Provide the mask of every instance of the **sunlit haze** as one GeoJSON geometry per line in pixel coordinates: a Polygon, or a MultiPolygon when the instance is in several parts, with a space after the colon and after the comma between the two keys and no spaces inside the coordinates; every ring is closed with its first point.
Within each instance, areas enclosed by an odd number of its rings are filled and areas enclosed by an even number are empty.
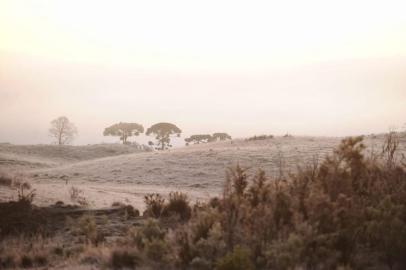
{"type": "Polygon", "coordinates": [[[118,138],[102,137],[104,128],[120,121],[141,123],[146,128],[157,122],[173,122],[183,130],[184,135],[200,133],[226,132],[237,138],[261,133],[281,135],[288,133],[300,135],[339,136],[384,132],[393,127],[401,127],[406,121],[406,2],[400,1],[114,1],[1,0],[0,8],[0,141],[21,144],[49,143],[48,128],[52,119],[65,114],[80,130],[74,144],[83,144],[118,141],[118,138]]]}

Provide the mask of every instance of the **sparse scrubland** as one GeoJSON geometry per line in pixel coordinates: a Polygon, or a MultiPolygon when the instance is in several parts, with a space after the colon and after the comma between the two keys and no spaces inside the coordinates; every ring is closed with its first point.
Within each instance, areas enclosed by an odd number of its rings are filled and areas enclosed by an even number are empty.
{"type": "MultiPolygon", "coordinates": [[[[173,192],[166,196],[151,193],[145,196],[145,209],[142,216],[132,206],[117,202],[110,208],[102,210],[82,208],[61,203],[47,207],[37,207],[20,196],[17,202],[0,203],[0,269],[43,267],[59,269],[214,269],[222,270],[255,269],[406,269],[406,159],[398,150],[400,146],[397,134],[392,133],[387,136],[386,142],[379,151],[367,151],[362,137],[344,139],[334,151],[320,160],[312,159],[292,172],[269,176],[262,170],[249,170],[238,165],[228,168],[221,195],[202,202],[192,202],[186,193],[173,192]]],[[[11,185],[12,181],[3,177],[0,181],[11,185]]]]}

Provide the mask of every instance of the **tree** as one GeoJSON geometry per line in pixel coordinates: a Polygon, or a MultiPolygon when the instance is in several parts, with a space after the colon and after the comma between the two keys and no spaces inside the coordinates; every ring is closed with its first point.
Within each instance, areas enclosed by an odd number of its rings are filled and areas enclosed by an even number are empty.
{"type": "Polygon", "coordinates": [[[159,150],[163,150],[167,149],[173,145],[170,145],[170,139],[171,135],[175,135],[179,138],[182,131],[175,125],[170,123],[157,123],[152,126],[147,130],[146,134],[147,136],[151,135],[151,134],[155,136],[155,138],[157,141],[157,145],[156,149],[159,150]]]}
{"type": "Polygon", "coordinates": [[[51,127],[49,131],[50,136],[56,139],[56,143],[59,145],[64,145],[69,143],[72,142],[74,138],[77,134],[77,129],[73,123],[69,121],[68,117],[62,116],[51,121],[51,127]]]}
{"type": "Polygon", "coordinates": [[[212,136],[212,141],[219,141],[217,140],[223,141],[229,139],[230,139],[231,141],[232,137],[226,133],[214,133],[212,136]]]}
{"type": "Polygon", "coordinates": [[[199,134],[197,135],[192,135],[188,138],[185,139],[185,142],[188,144],[192,142],[195,144],[205,143],[210,141],[212,140],[212,136],[208,134],[199,134]]]}
{"type": "Polygon", "coordinates": [[[106,128],[105,129],[103,133],[104,136],[120,136],[120,140],[124,143],[122,144],[127,144],[127,141],[128,137],[134,136],[138,136],[139,134],[144,132],[144,128],[142,125],[135,123],[127,123],[121,122],[106,128]]]}

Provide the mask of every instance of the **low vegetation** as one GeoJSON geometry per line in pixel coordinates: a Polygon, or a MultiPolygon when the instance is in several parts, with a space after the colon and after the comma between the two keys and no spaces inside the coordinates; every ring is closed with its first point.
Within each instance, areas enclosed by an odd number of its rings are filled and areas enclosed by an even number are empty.
{"type": "Polygon", "coordinates": [[[70,244],[76,243],[77,247],[66,247],[56,252],[55,242],[46,244],[38,258],[37,253],[28,249],[21,243],[20,250],[11,255],[7,252],[0,255],[0,268],[24,267],[29,268],[44,265],[56,265],[67,258],[67,251],[72,264],[86,264],[102,268],[123,269],[210,269],[227,270],[250,269],[406,269],[406,169],[404,157],[397,155],[399,144],[395,133],[390,133],[380,154],[366,155],[362,137],[345,139],[333,153],[319,162],[312,160],[293,174],[285,174],[275,179],[268,177],[261,169],[254,173],[240,166],[228,169],[222,195],[207,202],[191,204],[186,194],[175,192],[166,197],[158,194],[150,194],[145,197],[146,209],[142,217],[108,216],[104,218],[86,215],[71,219],[72,227],[70,236],[84,241],[70,240],[70,244]],[[110,238],[106,228],[120,222],[114,231],[119,231],[118,237],[110,238]]]}
{"type": "Polygon", "coordinates": [[[247,138],[246,141],[252,141],[263,140],[272,139],[275,137],[272,135],[254,135],[254,136],[247,138]]]}

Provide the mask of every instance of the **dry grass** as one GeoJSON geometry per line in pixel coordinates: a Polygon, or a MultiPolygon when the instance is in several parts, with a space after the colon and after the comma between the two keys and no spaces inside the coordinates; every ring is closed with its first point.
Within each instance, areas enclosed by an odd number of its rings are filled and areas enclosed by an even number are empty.
{"type": "MultiPolygon", "coordinates": [[[[150,219],[131,217],[129,213],[132,208],[120,202],[112,209],[79,216],[73,211],[68,227],[61,226],[55,233],[63,240],[34,237],[20,236],[0,242],[0,266],[6,268],[47,266],[58,268],[63,264],[76,268],[87,266],[91,268],[136,269],[246,269],[404,269],[406,262],[403,254],[406,249],[406,169],[398,152],[404,146],[399,138],[389,134],[382,152],[370,156],[362,138],[348,138],[326,156],[316,159],[311,158],[294,172],[271,175],[260,169],[256,172],[243,166],[231,167],[223,184],[223,193],[207,202],[200,202],[191,207],[189,198],[181,192],[173,192],[167,197],[157,194],[146,196],[147,210],[144,215],[156,218],[150,219]],[[7,246],[13,247],[5,252],[7,246]]],[[[34,208],[26,210],[11,207],[19,213],[18,223],[27,222],[24,230],[30,228],[34,208]]],[[[279,160],[280,170],[285,170],[279,160]]]]}

